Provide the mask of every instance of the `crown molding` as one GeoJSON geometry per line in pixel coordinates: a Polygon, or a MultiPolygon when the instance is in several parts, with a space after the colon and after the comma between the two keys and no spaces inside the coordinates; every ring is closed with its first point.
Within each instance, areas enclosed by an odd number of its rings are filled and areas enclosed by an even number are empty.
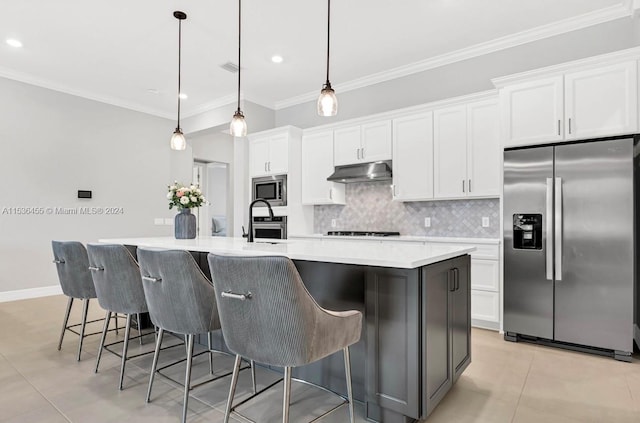
{"type": "MultiPolygon", "coordinates": [[[[410,75],[431,69],[521,45],[585,28],[591,26],[625,17],[631,16],[634,8],[640,8],[640,0],[622,0],[620,4],[612,6],[530,29],[444,54],[411,64],[376,73],[344,83],[333,85],[336,92],[345,92],[410,75]],[[627,2],[632,2],[630,6],[627,2]]],[[[279,110],[316,99],[320,92],[313,91],[281,101],[275,102],[275,110],[279,110]]]]}
{"type": "MultiPolygon", "coordinates": [[[[205,103],[194,108],[183,114],[184,119],[192,117],[215,109],[232,104],[235,104],[237,101],[237,94],[230,94],[218,98],[210,102],[205,103]]],[[[241,100],[243,97],[241,94],[241,100]]]]}
{"type": "Polygon", "coordinates": [[[167,119],[174,119],[175,116],[159,109],[154,109],[135,103],[128,102],[114,97],[106,96],[95,93],[89,91],[74,89],[65,85],[58,84],[51,81],[36,77],[32,75],[18,72],[2,67],[0,67],[0,77],[12,80],[71,95],[135,111],[167,119]]]}
{"type": "Polygon", "coordinates": [[[563,63],[555,65],[492,79],[491,81],[496,88],[501,88],[507,85],[535,78],[554,76],[569,71],[579,70],[623,62],[631,60],[638,60],[640,57],[640,46],[614,52],[563,63]]]}

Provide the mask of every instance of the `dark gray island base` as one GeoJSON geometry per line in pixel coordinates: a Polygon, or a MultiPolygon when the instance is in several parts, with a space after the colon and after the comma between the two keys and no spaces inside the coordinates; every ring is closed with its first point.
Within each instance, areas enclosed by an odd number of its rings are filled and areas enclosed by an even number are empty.
{"type": "MultiPolygon", "coordinates": [[[[443,398],[470,363],[470,256],[465,255],[412,269],[406,269],[296,260],[294,262],[311,294],[321,306],[334,310],[358,309],[364,313],[365,321],[361,340],[351,348],[352,375],[354,399],[365,403],[365,415],[369,420],[387,423],[407,423],[426,418],[443,398]]],[[[346,395],[342,354],[336,354],[319,362],[294,370],[294,376],[346,395]]],[[[192,252],[208,275],[207,253],[192,252]]]]}

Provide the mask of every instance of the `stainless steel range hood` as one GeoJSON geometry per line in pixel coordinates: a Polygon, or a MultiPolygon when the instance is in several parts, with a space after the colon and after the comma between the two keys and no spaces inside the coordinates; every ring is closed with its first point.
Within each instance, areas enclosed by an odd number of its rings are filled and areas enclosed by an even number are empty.
{"type": "Polygon", "coordinates": [[[392,174],[391,161],[379,161],[375,162],[349,165],[340,166],[336,166],[333,174],[327,178],[328,181],[344,183],[366,182],[388,180],[392,180],[392,174]]]}

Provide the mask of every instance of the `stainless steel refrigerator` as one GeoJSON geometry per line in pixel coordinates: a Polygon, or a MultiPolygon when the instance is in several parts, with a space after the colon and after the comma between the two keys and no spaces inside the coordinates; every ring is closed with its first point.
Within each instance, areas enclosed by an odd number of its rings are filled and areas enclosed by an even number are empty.
{"type": "Polygon", "coordinates": [[[506,340],[530,339],[578,348],[587,347],[606,350],[621,360],[629,360],[633,347],[636,308],[635,241],[634,160],[638,147],[638,135],[599,140],[519,149],[504,149],[504,327],[506,340]]]}

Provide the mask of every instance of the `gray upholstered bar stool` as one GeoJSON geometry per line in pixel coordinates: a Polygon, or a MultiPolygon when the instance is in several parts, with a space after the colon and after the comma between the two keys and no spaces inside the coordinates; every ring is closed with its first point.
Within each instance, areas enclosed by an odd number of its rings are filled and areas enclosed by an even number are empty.
{"type": "Polygon", "coordinates": [[[133,314],[137,314],[138,330],[138,337],[142,339],[140,328],[140,313],[148,312],[138,264],[124,245],[111,244],[87,244],[89,266],[100,306],[107,311],[103,330],[98,351],[95,372],[98,372],[101,356],[105,345],[105,341],[110,319],[112,313],[126,314],[126,322],[121,359],[121,368],[119,382],[119,389],[122,390],[124,373],[130,336],[131,323],[133,314]]]}
{"type": "Polygon", "coordinates": [[[87,318],[89,303],[90,299],[96,298],[96,293],[94,285],[89,269],[89,265],[87,251],[82,243],[75,241],[54,241],[52,243],[52,247],[59,280],[63,293],[68,297],[68,301],[58,346],[58,350],[61,350],[63,339],[66,331],[68,330],[79,335],[79,343],[77,356],[77,360],[80,360],[84,337],[94,334],[85,334],[86,323],[91,323],[96,321],[87,322],[87,318]],[[81,299],[84,301],[82,314],[82,319],[80,324],[68,325],[69,317],[74,299],[81,299]],[[80,333],[77,332],[72,328],[80,326],[80,333]]]}
{"type": "Polygon", "coordinates": [[[289,407],[291,387],[291,368],[314,362],[341,350],[344,354],[350,421],[354,423],[354,416],[349,351],[349,346],[361,339],[362,313],[354,310],[338,312],[326,310],[319,306],[307,290],[294,264],[289,258],[281,256],[243,257],[208,254],[208,258],[218,304],[221,324],[229,349],[237,354],[225,415],[225,423],[229,421],[236,387],[241,356],[261,363],[284,368],[283,423],[289,422],[289,407]]]}
{"type": "MultiPolygon", "coordinates": [[[[139,248],[137,253],[144,291],[152,321],[159,329],[146,400],[149,401],[155,374],[157,370],[158,357],[164,331],[187,335],[187,357],[182,422],[186,421],[188,399],[190,387],[192,361],[194,346],[194,335],[207,333],[209,337],[209,355],[212,351],[210,333],[221,328],[214,290],[211,282],[203,273],[189,252],[185,251],[139,248]]],[[[254,387],[255,391],[255,374],[251,365],[254,387]]],[[[228,376],[230,372],[213,379],[228,376]]]]}

